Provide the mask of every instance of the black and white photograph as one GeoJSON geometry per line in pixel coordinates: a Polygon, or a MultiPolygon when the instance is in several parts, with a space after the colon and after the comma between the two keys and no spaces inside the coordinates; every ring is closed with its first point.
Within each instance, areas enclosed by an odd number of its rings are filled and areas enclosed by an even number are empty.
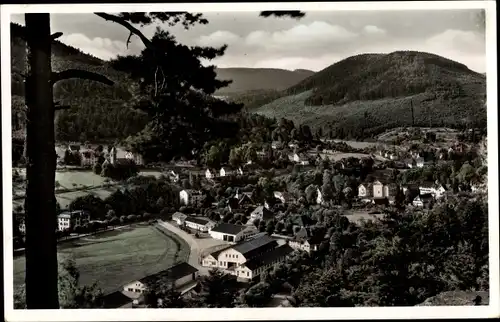
{"type": "Polygon", "coordinates": [[[2,5],[2,143],[4,250],[4,302],[7,321],[61,321],[150,320],[154,317],[175,320],[356,318],[360,317],[493,317],[499,314],[498,166],[496,20],[495,1],[307,3],[111,4],[2,5]]]}

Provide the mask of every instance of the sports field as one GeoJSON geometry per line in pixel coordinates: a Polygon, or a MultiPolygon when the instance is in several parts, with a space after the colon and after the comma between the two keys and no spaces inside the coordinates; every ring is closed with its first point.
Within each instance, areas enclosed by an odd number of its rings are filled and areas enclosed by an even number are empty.
{"type": "MultiPolygon", "coordinates": [[[[69,256],[75,259],[78,268],[80,272],[80,285],[89,285],[97,281],[105,293],[111,292],[129,282],[168,268],[176,261],[176,255],[179,251],[177,260],[186,260],[189,255],[189,246],[175,235],[169,237],[159,232],[152,226],[136,226],[99,234],[68,242],[60,245],[58,254],[60,259],[69,256]],[[177,239],[176,243],[173,238],[177,239]]],[[[14,258],[14,287],[23,283],[25,272],[25,257],[14,258]]]]}

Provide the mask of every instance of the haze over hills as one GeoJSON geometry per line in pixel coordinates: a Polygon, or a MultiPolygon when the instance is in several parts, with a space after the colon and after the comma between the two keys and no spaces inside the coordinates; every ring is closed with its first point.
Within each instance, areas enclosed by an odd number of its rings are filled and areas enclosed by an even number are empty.
{"type": "MultiPolygon", "coordinates": [[[[300,69],[294,71],[268,68],[220,68],[216,70],[219,79],[233,79],[233,83],[227,88],[222,89],[215,94],[228,97],[232,100],[244,103],[247,109],[263,115],[279,118],[283,117],[331,132],[337,137],[356,138],[371,137],[389,128],[413,125],[411,105],[413,105],[414,125],[442,125],[455,127],[473,123],[485,126],[487,113],[484,107],[486,77],[469,69],[464,65],[434,54],[406,51],[387,54],[365,54],[349,57],[318,72],[300,69]]],[[[59,83],[55,89],[55,99],[74,108],[58,112],[57,126],[57,140],[84,140],[124,138],[141,130],[146,121],[144,114],[122,106],[131,97],[128,88],[130,84],[126,75],[109,67],[108,63],[57,41],[53,43],[53,67],[55,71],[70,68],[76,68],[94,71],[104,74],[117,83],[112,87],[89,81],[69,80],[59,83]]],[[[23,82],[25,46],[21,36],[24,27],[11,23],[12,53],[13,128],[23,128],[24,87],[23,82]]]]}
{"type": "Polygon", "coordinates": [[[256,94],[252,97],[248,96],[240,100],[255,113],[278,118],[284,117],[328,131],[332,130],[337,137],[354,138],[369,137],[394,127],[412,125],[411,104],[414,109],[415,126],[446,126],[455,127],[473,123],[486,126],[486,111],[484,104],[486,89],[486,76],[469,69],[464,65],[437,55],[427,53],[408,51],[399,51],[388,54],[365,54],[349,57],[324,69],[283,91],[273,93],[269,92],[256,94]]]}
{"type": "MultiPolygon", "coordinates": [[[[71,109],[58,112],[56,139],[61,140],[87,140],[124,138],[141,130],[146,122],[145,114],[122,106],[130,97],[129,89],[130,84],[127,75],[111,68],[107,62],[60,42],[55,40],[52,46],[52,69],[56,71],[72,68],[94,71],[105,75],[116,83],[112,87],[95,82],[80,80],[66,80],[58,83],[54,89],[55,100],[65,105],[71,105],[71,109]],[[94,133],[89,137],[82,135],[84,133],[94,133]]],[[[227,88],[218,91],[215,95],[222,96],[256,90],[283,90],[315,73],[307,70],[290,71],[281,69],[221,68],[216,70],[220,79],[232,79],[233,83],[227,88]]],[[[23,76],[25,68],[25,43],[23,37],[24,27],[11,22],[11,45],[13,130],[20,130],[21,137],[24,126],[24,89],[23,76]]]]}
{"type": "Polygon", "coordinates": [[[298,83],[308,77],[314,74],[314,71],[300,69],[292,71],[283,69],[265,68],[218,68],[216,71],[219,79],[224,80],[232,79],[234,82],[227,87],[219,90],[216,94],[223,95],[242,93],[250,91],[275,90],[284,90],[298,83]]]}

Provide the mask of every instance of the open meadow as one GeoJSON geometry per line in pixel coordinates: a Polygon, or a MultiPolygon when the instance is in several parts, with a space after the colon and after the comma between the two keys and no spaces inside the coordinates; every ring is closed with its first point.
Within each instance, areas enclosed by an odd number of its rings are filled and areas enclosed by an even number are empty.
{"type": "MultiPolygon", "coordinates": [[[[102,199],[106,198],[120,187],[120,184],[111,180],[107,183],[105,182],[106,178],[97,175],[90,170],[81,170],[79,171],[56,171],[56,178],[57,185],[56,190],[56,198],[62,208],[66,208],[73,200],[79,197],[91,194],[102,199]],[[57,192],[58,189],[69,189],[74,190],[67,192],[57,192]],[[111,184],[113,186],[104,186],[107,184],[111,184]]],[[[19,197],[13,200],[13,207],[24,205],[24,199],[20,198],[25,194],[25,188],[24,183],[13,183],[13,195],[19,197]]],[[[160,171],[152,170],[143,170],[137,175],[142,176],[153,176],[157,178],[164,174],[160,171]]],[[[25,175],[25,169],[19,169],[18,167],[17,171],[23,178],[25,175]]]]}
{"type": "MultiPolygon", "coordinates": [[[[96,281],[105,293],[111,292],[129,282],[168,268],[177,260],[186,260],[189,255],[189,247],[183,240],[174,235],[168,236],[160,232],[152,226],[138,226],[124,228],[62,243],[58,247],[59,260],[66,257],[73,258],[80,273],[80,285],[91,285],[96,281]]],[[[25,270],[25,257],[21,256],[14,259],[14,288],[24,282],[25,270]]]]}

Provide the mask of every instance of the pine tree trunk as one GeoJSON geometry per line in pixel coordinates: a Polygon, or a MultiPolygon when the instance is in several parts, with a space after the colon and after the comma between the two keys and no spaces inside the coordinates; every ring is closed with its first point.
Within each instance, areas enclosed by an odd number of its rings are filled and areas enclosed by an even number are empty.
{"type": "Polygon", "coordinates": [[[58,279],[55,204],[54,186],[55,182],[55,168],[56,164],[55,155],[53,93],[50,80],[51,68],[50,14],[25,14],[27,42],[27,77],[25,87],[26,91],[25,96],[27,108],[26,147],[27,156],[26,223],[26,301],[27,309],[59,309],[58,292],[58,279]]]}

